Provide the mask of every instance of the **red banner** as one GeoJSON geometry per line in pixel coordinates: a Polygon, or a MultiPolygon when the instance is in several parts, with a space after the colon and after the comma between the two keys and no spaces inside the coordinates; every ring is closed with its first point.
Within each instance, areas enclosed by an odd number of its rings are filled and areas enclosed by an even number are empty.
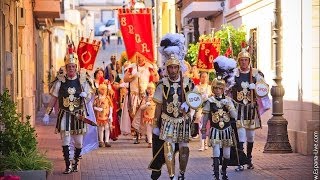
{"type": "Polygon", "coordinates": [[[131,62],[135,62],[138,55],[143,58],[152,63],[155,62],[153,49],[154,47],[153,41],[152,18],[151,13],[151,9],[147,8],[137,10],[125,9],[119,9],[118,13],[121,32],[122,34],[128,58],[131,62]]]}
{"type": "Polygon", "coordinates": [[[100,43],[102,42],[94,40],[90,43],[88,38],[86,38],[86,40],[82,37],[80,41],[77,49],[77,53],[79,61],[80,68],[83,68],[88,70],[92,70],[94,65],[97,54],[100,47],[100,43]]]}
{"type": "Polygon", "coordinates": [[[205,71],[210,72],[214,71],[213,64],[213,60],[217,57],[219,56],[220,50],[220,39],[215,39],[211,40],[201,40],[200,42],[198,56],[197,64],[197,68],[201,71],[205,71]]]}

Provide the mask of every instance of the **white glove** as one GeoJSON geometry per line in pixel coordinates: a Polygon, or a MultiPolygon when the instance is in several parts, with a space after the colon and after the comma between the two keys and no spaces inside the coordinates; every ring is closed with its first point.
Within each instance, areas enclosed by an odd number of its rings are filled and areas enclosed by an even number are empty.
{"type": "Polygon", "coordinates": [[[150,102],[145,102],[147,103],[144,105],[149,106],[152,104],[150,102]]]}
{"type": "Polygon", "coordinates": [[[85,92],[81,92],[79,96],[85,98],[89,95],[85,92]]]}
{"type": "Polygon", "coordinates": [[[120,85],[118,86],[123,88],[128,86],[128,84],[126,83],[125,83],[118,84],[120,85]]]}
{"type": "Polygon", "coordinates": [[[208,95],[206,94],[202,94],[202,98],[204,101],[208,99],[208,95]]]}
{"type": "Polygon", "coordinates": [[[154,134],[158,136],[159,136],[160,132],[160,129],[157,127],[153,128],[153,132],[152,130],[153,134],[154,134]]]}
{"type": "Polygon", "coordinates": [[[103,111],[103,108],[98,107],[94,107],[94,111],[95,110],[99,112],[103,111]]]}
{"type": "Polygon", "coordinates": [[[228,100],[227,99],[223,99],[220,101],[222,105],[227,105],[228,104],[228,100]]]}
{"type": "Polygon", "coordinates": [[[185,102],[181,105],[181,109],[185,111],[186,113],[188,111],[189,107],[189,105],[185,102]]]}
{"type": "Polygon", "coordinates": [[[43,122],[46,126],[47,124],[48,126],[49,122],[50,119],[48,114],[45,114],[43,118],[43,122]]]}
{"type": "Polygon", "coordinates": [[[256,84],[253,83],[249,84],[249,89],[255,89],[255,85],[256,84]]]}

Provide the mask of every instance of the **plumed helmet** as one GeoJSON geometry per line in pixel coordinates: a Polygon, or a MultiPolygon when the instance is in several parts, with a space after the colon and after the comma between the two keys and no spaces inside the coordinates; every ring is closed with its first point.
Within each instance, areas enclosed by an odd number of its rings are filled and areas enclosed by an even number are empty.
{"type": "Polygon", "coordinates": [[[178,59],[176,58],[174,54],[171,54],[169,59],[167,59],[165,63],[165,67],[169,66],[170,65],[180,65],[180,63],[178,59]]]}
{"type": "Polygon", "coordinates": [[[72,63],[78,65],[78,57],[76,52],[75,49],[74,45],[70,43],[69,45],[68,43],[68,46],[64,60],[66,66],[67,65],[72,63]]]}
{"type": "Polygon", "coordinates": [[[162,39],[160,44],[159,51],[161,53],[162,57],[162,63],[167,69],[167,66],[175,64],[175,65],[179,65],[181,71],[183,72],[187,71],[183,61],[186,54],[186,49],[184,44],[185,40],[184,36],[182,34],[174,33],[167,33],[162,39]]]}
{"type": "Polygon", "coordinates": [[[224,80],[226,88],[229,89],[235,84],[235,71],[237,64],[237,63],[234,59],[226,57],[227,56],[218,56],[215,60],[214,58],[213,64],[216,74],[216,76],[222,80],[224,80]]]}
{"type": "Polygon", "coordinates": [[[239,53],[237,58],[238,60],[242,58],[249,58],[249,61],[251,59],[251,55],[250,54],[247,50],[247,46],[245,42],[242,42],[241,46],[242,48],[240,53],[239,53]]]}

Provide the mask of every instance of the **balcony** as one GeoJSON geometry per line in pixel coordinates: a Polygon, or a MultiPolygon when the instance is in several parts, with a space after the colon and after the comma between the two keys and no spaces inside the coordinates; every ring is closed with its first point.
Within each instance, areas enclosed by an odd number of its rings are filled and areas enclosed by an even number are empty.
{"type": "Polygon", "coordinates": [[[34,9],[34,16],[37,18],[59,18],[60,16],[60,0],[35,0],[34,9]]]}
{"type": "Polygon", "coordinates": [[[223,10],[221,4],[223,2],[219,1],[201,0],[192,0],[194,1],[187,0],[183,0],[178,2],[181,3],[181,12],[182,18],[195,18],[212,16],[222,11],[223,10]]]}

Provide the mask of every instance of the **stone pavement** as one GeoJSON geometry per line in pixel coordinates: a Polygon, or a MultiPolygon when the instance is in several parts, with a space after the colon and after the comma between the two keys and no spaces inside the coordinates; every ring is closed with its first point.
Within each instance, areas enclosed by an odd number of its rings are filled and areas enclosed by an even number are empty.
{"type": "MultiPolygon", "coordinates": [[[[80,165],[80,171],[69,175],[63,175],[64,165],[62,154],[62,149],[60,143],[60,138],[58,134],[54,134],[54,129],[55,117],[51,118],[50,126],[44,126],[41,121],[43,114],[43,110],[37,114],[36,131],[38,135],[39,148],[43,151],[46,151],[48,156],[54,163],[54,171],[48,177],[49,180],[139,180],[150,179],[150,172],[147,167],[151,159],[151,149],[147,148],[147,144],[141,140],[141,144],[134,145],[131,136],[121,136],[118,141],[111,141],[112,148],[101,148],[84,155],[80,165]]],[[[282,179],[295,180],[309,180],[314,179],[312,174],[313,168],[313,156],[305,156],[296,153],[284,154],[267,154],[262,152],[266,141],[264,137],[256,137],[253,154],[253,161],[255,165],[255,170],[245,170],[241,172],[234,172],[235,167],[231,167],[227,168],[229,179],[240,180],[278,180],[282,179]]],[[[193,140],[190,144],[190,156],[186,174],[186,179],[191,180],[208,180],[213,179],[212,174],[211,160],[212,152],[210,148],[203,152],[198,152],[199,140],[193,140]]],[[[169,179],[165,164],[162,169],[162,175],[160,179],[169,179]]],[[[178,163],[176,163],[176,170],[178,173],[178,163]]]]}

